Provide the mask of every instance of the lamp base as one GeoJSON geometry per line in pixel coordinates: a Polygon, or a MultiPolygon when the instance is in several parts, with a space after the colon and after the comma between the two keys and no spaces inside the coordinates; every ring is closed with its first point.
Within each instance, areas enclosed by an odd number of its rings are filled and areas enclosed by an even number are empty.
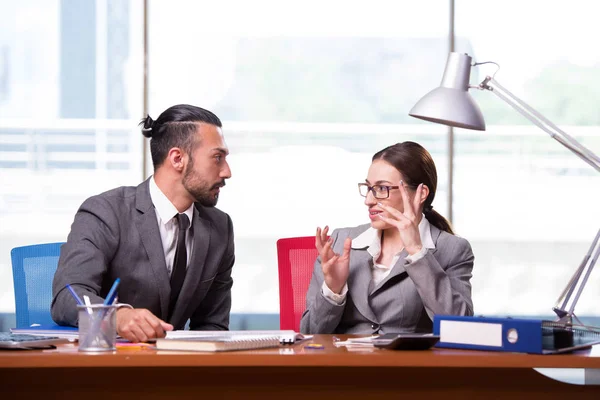
{"type": "Polygon", "coordinates": [[[584,326],[584,325],[575,314],[559,308],[553,306],[553,311],[557,314],[558,318],[555,323],[563,325],[567,327],[572,327],[575,320],[576,326],[584,326]]]}
{"type": "Polygon", "coordinates": [[[600,341],[600,328],[584,326],[575,315],[568,314],[556,321],[542,321],[542,345],[544,350],[551,351],[557,351],[564,349],[596,344],[600,341]],[[579,324],[573,325],[572,320],[575,319],[579,324]]]}

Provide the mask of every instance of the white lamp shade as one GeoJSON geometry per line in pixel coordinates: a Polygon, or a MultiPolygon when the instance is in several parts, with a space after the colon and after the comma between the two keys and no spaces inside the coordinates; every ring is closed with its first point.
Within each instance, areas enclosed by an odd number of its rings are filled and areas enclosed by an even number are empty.
{"type": "Polygon", "coordinates": [[[420,99],[410,111],[408,115],[421,119],[450,126],[475,130],[485,130],[485,122],[480,109],[468,91],[471,65],[471,57],[465,54],[455,53],[450,53],[440,87],[433,90],[420,99]]]}

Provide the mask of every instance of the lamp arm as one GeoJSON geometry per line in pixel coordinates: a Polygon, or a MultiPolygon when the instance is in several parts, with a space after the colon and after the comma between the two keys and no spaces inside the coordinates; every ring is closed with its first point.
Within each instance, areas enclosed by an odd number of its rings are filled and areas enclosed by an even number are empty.
{"type": "MultiPolygon", "coordinates": [[[[573,316],[575,306],[577,303],[582,292],[595,265],[597,261],[600,254],[600,247],[598,247],[595,252],[589,264],[585,275],[579,287],[575,297],[572,302],[568,314],[573,316]]],[[[598,243],[594,243],[593,246],[594,246],[598,243]]]]}
{"type": "Polygon", "coordinates": [[[600,237],[600,229],[596,235],[588,251],[584,257],[581,263],[569,281],[556,302],[555,306],[553,309],[559,317],[563,317],[573,314],[574,308],[587,282],[589,276],[595,265],[600,254],[600,247],[597,247],[600,237]],[[582,275],[587,267],[587,271],[574,299],[568,312],[566,311],[570,299],[582,275]],[[562,300],[562,304],[559,306],[562,300]]]}
{"type": "Polygon", "coordinates": [[[491,91],[539,128],[546,132],[554,139],[570,150],[580,158],[599,172],[600,172],[600,158],[570,135],[563,131],[537,111],[506,89],[491,77],[487,77],[479,86],[480,89],[491,91]]]}
{"type": "MultiPolygon", "coordinates": [[[[559,128],[537,111],[506,89],[491,77],[487,76],[477,88],[491,91],[508,104],[514,109],[553,138],[571,151],[600,173],[600,158],[574,138],[559,128]]],[[[571,325],[574,315],[574,309],[593,269],[600,255],[600,229],[594,239],[587,253],[562,292],[553,309],[561,321],[571,325]],[[568,310],[569,301],[577,288],[577,290],[568,310]]]]}

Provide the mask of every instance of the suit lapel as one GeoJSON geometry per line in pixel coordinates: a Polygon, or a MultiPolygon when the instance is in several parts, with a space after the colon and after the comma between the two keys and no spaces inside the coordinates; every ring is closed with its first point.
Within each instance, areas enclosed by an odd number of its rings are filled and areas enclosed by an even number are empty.
{"type": "Polygon", "coordinates": [[[441,233],[440,229],[431,224],[430,225],[430,230],[433,242],[434,242],[435,248],[433,249],[429,249],[429,253],[433,253],[437,250],[438,246],[438,240],[441,233]]]}
{"type": "MultiPolygon", "coordinates": [[[[374,294],[386,284],[389,280],[406,272],[404,265],[406,262],[406,258],[408,255],[407,251],[403,249],[399,256],[399,257],[388,276],[381,281],[370,293],[370,296],[374,294]]],[[[434,254],[437,249],[437,241],[440,234],[440,230],[434,226],[430,224],[430,230],[432,239],[436,248],[428,248],[428,253],[434,254]]]]}
{"type": "Polygon", "coordinates": [[[366,249],[352,249],[350,257],[350,276],[348,282],[348,292],[352,294],[352,300],[355,306],[361,314],[371,321],[377,322],[379,321],[369,305],[369,287],[372,277],[371,270],[372,258],[366,249]]]}
{"type": "Polygon", "coordinates": [[[162,317],[164,318],[168,315],[168,311],[170,292],[170,281],[165,260],[156,214],[149,193],[149,180],[147,180],[137,187],[136,194],[136,207],[139,213],[135,219],[135,223],[141,238],[142,243],[147,254],[151,268],[154,274],[158,290],[162,317]]]}
{"type": "Polygon", "coordinates": [[[389,274],[368,294],[372,295],[376,292],[387,282],[391,279],[406,272],[404,266],[406,258],[408,254],[403,248],[397,260],[389,274]]]}
{"type": "Polygon", "coordinates": [[[205,271],[205,264],[209,246],[212,227],[211,222],[201,216],[201,206],[195,206],[194,216],[192,224],[193,236],[193,248],[182,289],[178,298],[174,313],[171,320],[176,323],[185,313],[185,307],[181,305],[188,305],[192,303],[192,298],[196,289],[199,285],[205,271]]]}

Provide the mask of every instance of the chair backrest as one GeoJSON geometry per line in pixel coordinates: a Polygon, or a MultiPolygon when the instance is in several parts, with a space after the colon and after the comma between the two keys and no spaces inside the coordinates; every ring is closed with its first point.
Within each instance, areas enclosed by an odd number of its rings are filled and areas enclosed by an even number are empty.
{"type": "Polygon", "coordinates": [[[306,237],[284,238],[277,241],[279,284],[280,312],[280,329],[299,331],[300,320],[306,305],[305,302],[306,295],[311,279],[315,261],[318,255],[318,252],[315,247],[315,236],[306,237]]]}
{"type": "Polygon", "coordinates": [[[54,274],[57,268],[60,251],[60,246],[64,243],[60,242],[17,247],[12,249],[11,256],[15,297],[16,318],[17,328],[26,328],[34,324],[47,325],[55,325],[51,317],[50,308],[52,298],[52,283],[54,274]]]}

